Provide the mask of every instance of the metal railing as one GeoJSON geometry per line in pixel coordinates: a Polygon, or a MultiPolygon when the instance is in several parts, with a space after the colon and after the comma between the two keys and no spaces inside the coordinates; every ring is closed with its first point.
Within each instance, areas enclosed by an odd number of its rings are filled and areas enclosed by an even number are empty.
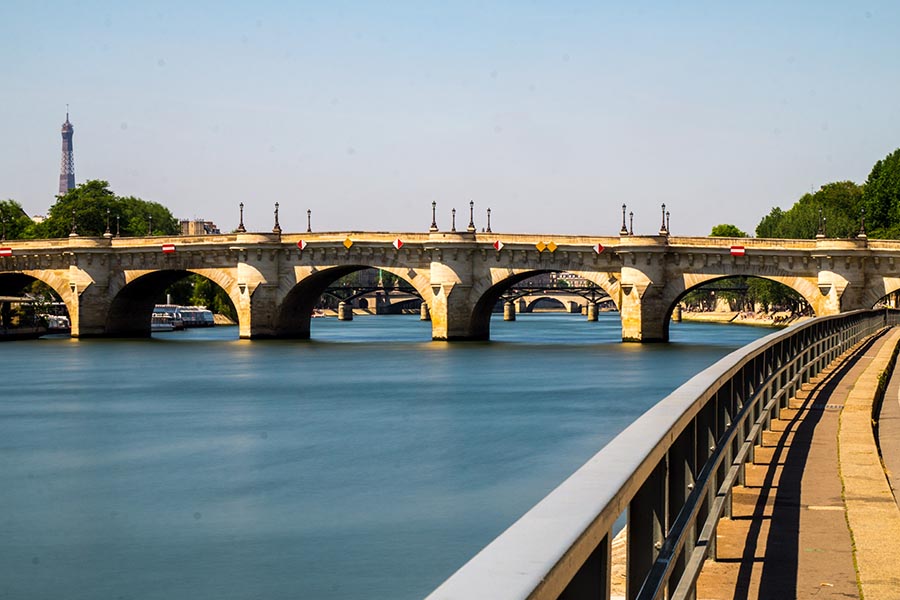
{"type": "Polygon", "coordinates": [[[707,557],[715,557],[716,528],[720,518],[731,514],[731,487],[744,481],[744,466],[753,460],[754,447],[762,442],[762,433],[801,387],[835,359],[868,336],[899,322],[898,312],[870,310],[814,319],[772,334],[731,353],[681,386],[635,421],[591,459],[428,596],[430,600],[487,598],[498,600],[559,598],[570,599],[601,599],[610,598],[611,548],[615,521],[627,511],[627,599],[694,598],[698,575],[707,557]]]}

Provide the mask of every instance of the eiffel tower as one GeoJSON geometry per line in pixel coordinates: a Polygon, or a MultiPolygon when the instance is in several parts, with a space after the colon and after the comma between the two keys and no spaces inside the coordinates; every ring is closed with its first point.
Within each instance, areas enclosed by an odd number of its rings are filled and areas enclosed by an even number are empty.
{"type": "Polygon", "coordinates": [[[67,106],[66,120],[63,124],[61,129],[62,137],[62,151],[61,168],[59,180],[59,195],[63,195],[75,187],[74,163],[73,142],[73,127],[69,120],[68,108],[67,106]]]}

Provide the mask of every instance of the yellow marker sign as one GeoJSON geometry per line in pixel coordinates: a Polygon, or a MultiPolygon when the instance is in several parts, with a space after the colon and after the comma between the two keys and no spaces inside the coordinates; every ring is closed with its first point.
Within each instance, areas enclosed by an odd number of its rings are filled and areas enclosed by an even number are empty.
{"type": "Polygon", "coordinates": [[[542,240],[536,244],[537,251],[542,253],[547,247],[542,240]]]}
{"type": "Polygon", "coordinates": [[[557,245],[552,241],[548,244],[547,243],[547,248],[552,254],[557,249],[557,245]]]}
{"type": "Polygon", "coordinates": [[[343,242],[344,247],[348,249],[350,249],[353,244],[353,242],[348,236],[343,242]]]}

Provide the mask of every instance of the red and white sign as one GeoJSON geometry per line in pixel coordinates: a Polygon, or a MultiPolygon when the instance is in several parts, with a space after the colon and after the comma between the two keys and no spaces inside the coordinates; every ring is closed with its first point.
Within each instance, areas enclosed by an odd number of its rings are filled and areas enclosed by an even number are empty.
{"type": "Polygon", "coordinates": [[[402,240],[398,238],[391,244],[398,250],[402,248],[404,244],[402,240]]]}
{"type": "Polygon", "coordinates": [[[308,244],[305,240],[301,240],[297,242],[297,246],[301,251],[305,249],[308,244]]]}
{"type": "Polygon", "coordinates": [[[501,249],[505,246],[504,245],[501,240],[498,240],[493,243],[493,247],[498,251],[503,250],[501,249]]]}
{"type": "Polygon", "coordinates": [[[12,256],[12,248],[4,247],[6,248],[0,248],[0,257],[7,257],[12,256]]]}
{"type": "Polygon", "coordinates": [[[163,244],[162,247],[162,251],[164,254],[168,254],[175,253],[176,249],[175,245],[173,244],[163,244]]]}
{"type": "Polygon", "coordinates": [[[593,247],[594,251],[598,254],[602,253],[604,249],[603,245],[598,243],[593,247]]]}
{"type": "Polygon", "coordinates": [[[730,254],[733,256],[744,256],[745,254],[745,247],[743,246],[731,246],[730,250],[730,254]]]}

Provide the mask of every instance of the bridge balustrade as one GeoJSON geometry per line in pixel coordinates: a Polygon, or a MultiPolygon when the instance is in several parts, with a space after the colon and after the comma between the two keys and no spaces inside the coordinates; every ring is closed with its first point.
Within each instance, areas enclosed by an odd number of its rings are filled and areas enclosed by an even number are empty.
{"type": "Polygon", "coordinates": [[[900,322],[900,313],[871,310],[814,319],[773,334],[737,350],[692,378],[639,418],[596,455],[433,592],[429,600],[487,598],[498,600],[610,598],[614,523],[625,511],[627,515],[627,599],[694,599],[697,578],[707,557],[716,557],[716,530],[719,518],[731,516],[731,487],[744,482],[745,465],[753,460],[753,448],[762,442],[762,433],[802,386],[820,373],[833,360],[870,335],[900,322]]]}

